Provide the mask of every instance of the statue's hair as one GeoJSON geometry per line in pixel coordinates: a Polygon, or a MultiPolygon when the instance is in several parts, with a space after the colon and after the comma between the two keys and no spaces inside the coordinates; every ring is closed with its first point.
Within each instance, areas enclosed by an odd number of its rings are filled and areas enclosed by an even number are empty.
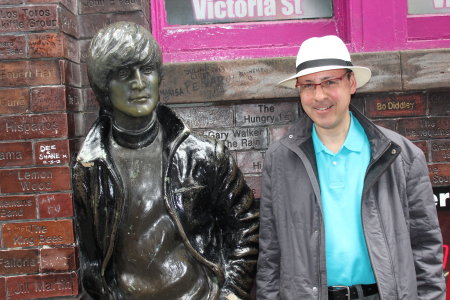
{"type": "Polygon", "coordinates": [[[112,73],[123,67],[141,63],[149,63],[154,65],[154,69],[160,73],[162,62],[162,56],[160,48],[156,41],[149,31],[143,27],[137,24],[129,22],[118,22],[109,25],[98,31],[91,41],[88,53],[87,62],[88,75],[90,83],[99,101],[103,108],[110,109],[111,104],[108,95],[108,84],[112,73]]]}

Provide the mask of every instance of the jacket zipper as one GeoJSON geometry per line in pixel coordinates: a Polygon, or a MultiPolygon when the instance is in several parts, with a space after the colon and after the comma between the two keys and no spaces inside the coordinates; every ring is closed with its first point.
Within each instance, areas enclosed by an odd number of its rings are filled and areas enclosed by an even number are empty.
{"type": "MultiPolygon", "coordinates": [[[[386,236],[383,223],[381,220],[379,213],[379,208],[378,203],[375,199],[375,204],[377,208],[377,215],[383,231],[383,235],[386,247],[389,250],[388,244],[386,241],[386,236]]],[[[366,240],[366,244],[368,244],[369,240],[366,235],[366,231],[364,225],[364,215],[362,211],[362,204],[361,207],[361,216],[363,220],[362,228],[364,236],[366,240]]],[[[392,142],[389,142],[389,143],[379,157],[379,158],[383,156],[390,149],[392,145],[392,142]]],[[[376,163],[376,161],[372,161],[369,165],[368,167],[364,178],[366,178],[371,167],[376,163]]],[[[392,260],[392,256],[390,252],[391,251],[387,251],[389,252],[389,256],[391,268],[391,271],[394,275],[392,260]]],[[[362,197],[361,201],[367,197],[363,197],[363,196],[367,194],[369,189],[364,186],[363,189],[363,193],[362,197]]],[[[373,259],[370,251],[368,246],[368,252],[370,261],[372,265],[373,266],[374,266],[373,259]]],[[[397,286],[398,286],[397,282],[395,279],[395,275],[394,278],[395,290],[398,298],[398,290],[397,286]]],[[[377,282],[378,282],[377,273],[376,275],[375,268],[373,268],[374,274],[376,281],[377,282]]],[[[379,292],[379,294],[380,300],[384,300],[382,293],[379,292]]],[[[381,173],[378,177],[378,179],[381,175],[381,173]]],[[[375,182],[376,180],[372,181],[375,182]]]]}

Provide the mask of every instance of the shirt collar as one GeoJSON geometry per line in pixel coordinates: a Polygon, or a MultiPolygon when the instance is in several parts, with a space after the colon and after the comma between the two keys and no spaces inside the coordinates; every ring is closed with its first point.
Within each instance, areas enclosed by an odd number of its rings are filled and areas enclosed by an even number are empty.
{"type": "MultiPolygon", "coordinates": [[[[353,115],[350,111],[350,125],[347,136],[341,149],[345,147],[349,150],[355,152],[361,152],[366,136],[365,132],[363,128],[357,119],[353,115]]],[[[314,145],[315,153],[319,153],[323,151],[329,153],[331,153],[322,142],[318,136],[316,131],[315,124],[313,124],[312,133],[312,137],[314,145]]]]}

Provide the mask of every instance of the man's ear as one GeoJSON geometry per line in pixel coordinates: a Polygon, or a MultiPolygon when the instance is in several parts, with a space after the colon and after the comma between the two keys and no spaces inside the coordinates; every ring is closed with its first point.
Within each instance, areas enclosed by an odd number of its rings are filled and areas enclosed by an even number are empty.
{"type": "Polygon", "coordinates": [[[352,95],[356,93],[356,80],[355,76],[353,72],[349,73],[351,74],[349,79],[350,83],[350,92],[352,95]]]}

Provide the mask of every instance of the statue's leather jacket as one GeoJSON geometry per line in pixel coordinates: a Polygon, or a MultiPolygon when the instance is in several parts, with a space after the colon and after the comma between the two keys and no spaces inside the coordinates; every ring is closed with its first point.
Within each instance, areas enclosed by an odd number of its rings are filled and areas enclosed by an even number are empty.
{"type": "MultiPolygon", "coordinates": [[[[197,260],[212,271],[219,288],[216,292],[216,298],[225,299],[227,295],[233,295],[240,299],[248,299],[255,272],[258,247],[259,211],[252,194],[234,160],[223,144],[207,137],[192,134],[179,118],[166,106],[158,105],[157,116],[163,132],[163,193],[166,208],[177,227],[186,247],[197,260]]],[[[114,248],[126,201],[126,188],[123,184],[108,149],[111,126],[111,117],[103,114],[95,123],[86,137],[73,168],[74,198],[77,220],[77,237],[80,250],[80,273],[84,289],[95,299],[113,299],[115,286],[109,274],[114,248]]]]}

